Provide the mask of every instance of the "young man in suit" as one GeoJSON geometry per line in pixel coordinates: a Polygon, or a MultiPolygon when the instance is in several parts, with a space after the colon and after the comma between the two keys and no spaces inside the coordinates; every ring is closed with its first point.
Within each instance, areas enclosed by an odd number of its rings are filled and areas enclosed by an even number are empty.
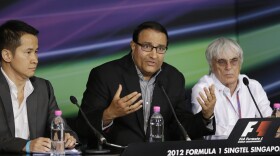
{"type": "MultiPolygon", "coordinates": [[[[55,116],[54,112],[59,109],[56,102],[53,89],[49,81],[34,76],[34,74],[38,64],[38,58],[37,54],[38,50],[38,37],[37,39],[38,30],[27,24],[21,21],[15,20],[10,20],[0,26],[0,40],[1,60],[0,83],[0,152],[49,152],[51,147],[50,132],[50,128],[51,122],[55,116]]],[[[77,138],[73,132],[66,126],[69,132],[65,134],[65,148],[74,148],[77,138]]]]}
{"type": "MultiPolygon", "coordinates": [[[[186,110],[187,98],[185,90],[185,80],[183,74],[172,66],[164,62],[164,58],[168,45],[168,35],[166,29],[160,24],[156,22],[144,22],[137,27],[133,34],[133,39],[130,44],[131,52],[122,58],[104,64],[92,69],[87,82],[87,87],[84,93],[81,107],[85,112],[90,121],[99,131],[103,131],[103,133],[109,142],[121,145],[127,145],[134,142],[144,142],[149,140],[149,119],[153,112],[152,111],[153,106],[157,105],[161,107],[161,113],[163,116],[165,124],[164,135],[165,140],[178,140],[181,133],[178,129],[176,121],[165,96],[160,87],[162,84],[167,93],[178,117],[186,129],[191,139],[197,139],[204,135],[213,133],[216,128],[210,126],[210,128],[206,127],[209,119],[210,123],[215,101],[215,97],[211,96],[209,90],[207,90],[212,100],[207,104],[203,106],[203,111],[195,116],[186,110]]],[[[78,125],[84,125],[85,123],[80,113],[78,116],[78,125]]],[[[84,129],[83,133],[89,131],[84,129]]]]}

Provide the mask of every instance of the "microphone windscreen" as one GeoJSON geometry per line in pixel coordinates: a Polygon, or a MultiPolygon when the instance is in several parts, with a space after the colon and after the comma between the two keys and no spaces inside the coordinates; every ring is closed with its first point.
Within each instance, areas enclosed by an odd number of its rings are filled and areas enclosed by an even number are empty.
{"type": "Polygon", "coordinates": [[[77,104],[77,100],[76,97],[72,96],[70,96],[70,100],[73,104],[77,104]]]}
{"type": "Polygon", "coordinates": [[[249,82],[247,78],[245,77],[243,78],[243,82],[247,87],[249,84],[249,82]]]}

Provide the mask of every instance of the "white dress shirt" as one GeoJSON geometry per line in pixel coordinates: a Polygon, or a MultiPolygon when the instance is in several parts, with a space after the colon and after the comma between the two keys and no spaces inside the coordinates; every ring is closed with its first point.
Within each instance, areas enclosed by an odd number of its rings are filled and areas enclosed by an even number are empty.
{"type": "MultiPolygon", "coordinates": [[[[238,119],[240,118],[259,118],[260,116],[258,111],[251,97],[247,87],[243,83],[243,77],[247,77],[246,75],[240,74],[238,80],[238,86],[231,97],[230,89],[225,86],[218,80],[214,74],[209,74],[211,75],[206,75],[202,77],[199,81],[192,89],[192,110],[194,114],[195,114],[201,111],[201,107],[195,97],[199,97],[199,91],[204,93],[203,88],[208,87],[212,84],[216,85],[215,86],[215,94],[217,99],[214,110],[216,125],[216,131],[215,136],[212,136],[212,139],[216,139],[220,138],[225,139],[229,136],[238,119]],[[239,102],[240,106],[237,106],[239,102]]],[[[252,79],[248,79],[249,81],[249,86],[259,108],[263,116],[266,117],[270,116],[272,112],[270,105],[270,101],[269,101],[265,92],[261,85],[258,81],[252,79]]]]}
{"type": "Polygon", "coordinates": [[[11,81],[2,68],[1,69],[1,70],[7,81],[10,89],[11,98],[13,110],[14,119],[15,127],[15,137],[20,138],[27,139],[25,140],[29,139],[29,128],[27,112],[26,101],[27,97],[32,93],[34,89],[29,79],[26,82],[24,89],[24,98],[21,104],[19,104],[17,97],[18,90],[17,89],[16,85],[11,81]]]}

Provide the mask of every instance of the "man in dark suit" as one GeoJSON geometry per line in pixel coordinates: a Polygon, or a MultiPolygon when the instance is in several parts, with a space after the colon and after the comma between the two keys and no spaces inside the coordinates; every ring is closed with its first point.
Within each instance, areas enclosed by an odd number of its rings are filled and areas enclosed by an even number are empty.
{"type": "MultiPolygon", "coordinates": [[[[15,20],[11,20],[0,26],[0,40],[1,60],[0,83],[0,152],[49,152],[51,147],[50,132],[50,128],[51,122],[55,116],[54,112],[59,109],[56,102],[53,89],[49,81],[33,76],[35,72],[38,62],[38,58],[37,54],[38,48],[38,40],[37,36],[38,32],[35,28],[21,21],[15,20]]],[[[65,147],[69,148],[73,148],[75,145],[77,137],[75,135],[66,124],[66,128],[69,132],[65,133],[65,147]]]]}
{"type": "MultiPolygon", "coordinates": [[[[187,102],[184,75],[171,65],[163,62],[168,45],[168,35],[166,30],[163,26],[156,22],[144,22],[136,28],[133,34],[133,39],[130,44],[131,52],[123,58],[106,63],[98,67],[92,69],[88,79],[87,86],[83,96],[82,104],[82,108],[92,124],[105,135],[109,142],[121,145],[127,145],[134,142],[144,142],[149,140],[149,119],[152,114],[152,108],[157,105],[161,107],[161,113],[164,119],[164,135],[165,140],[178,140],[180,134],[173,114],[164,94],[160,88],[160,83],[164,87],[169,97],[179,119],[187,130],[189,136],[193,139],[201,138],[204,135],[213,133],[216,130],[212,123],[212,118],[215,99],[212,90],[206,89],[208,100],[202,107],[202,113],[195,115],[187,111],[187,102]],[[211,123],[210,126],[206,124],[211,123]]],[[[86,125],[80,113],[78,114],[78,126],[86,125]]],[[[90,131],[83,128],[82,135],[90,131]]]]}

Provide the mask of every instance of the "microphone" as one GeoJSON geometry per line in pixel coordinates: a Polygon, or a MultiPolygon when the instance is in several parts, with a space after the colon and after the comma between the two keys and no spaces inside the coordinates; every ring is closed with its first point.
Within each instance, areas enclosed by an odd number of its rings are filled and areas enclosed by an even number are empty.
{"type": "Polygon", "coordinates": [[[245,77],[244,76],[243,81],[244,85],[246,85],[248,89],[252,99],[253,99],[255,105],[261,117],[262,118],[263,118],[262,113],[261,113],[257,104],[253,96],[249,87],[249,80],[245,77]]]}
{"type": "Polygon", "coordinates": [[[97,138],[99,139],[98,142],[98,149],[96,150],[86,150],[86,153],[108,153],[111,151],[107,149],[103,149],[102,146],[103,144],[113,147],[121,148],[123,149],[127,147],[128,146],[123,146],[110,143],[108,143],[105,137],[97,130],[92,125],[89,121],[85,114],[78,103],[77,99],[75,98],[77,97],[71,96],[70,97],[70,101],[77,106],[81,113],[83,117],[87,124],[94,133],[97,138]]]}
{"type": "Polygon", "coordinates": [[[161,82],[162,81],[158,81],[158,83],[167,100],[170,107],[177,123],[178,124],[180,129],[183,134],[186,141],[190,141],[190,139],[185,129],[182,125],[178,119],[173,107],[173,106],[163,86],[161,82]]]}

